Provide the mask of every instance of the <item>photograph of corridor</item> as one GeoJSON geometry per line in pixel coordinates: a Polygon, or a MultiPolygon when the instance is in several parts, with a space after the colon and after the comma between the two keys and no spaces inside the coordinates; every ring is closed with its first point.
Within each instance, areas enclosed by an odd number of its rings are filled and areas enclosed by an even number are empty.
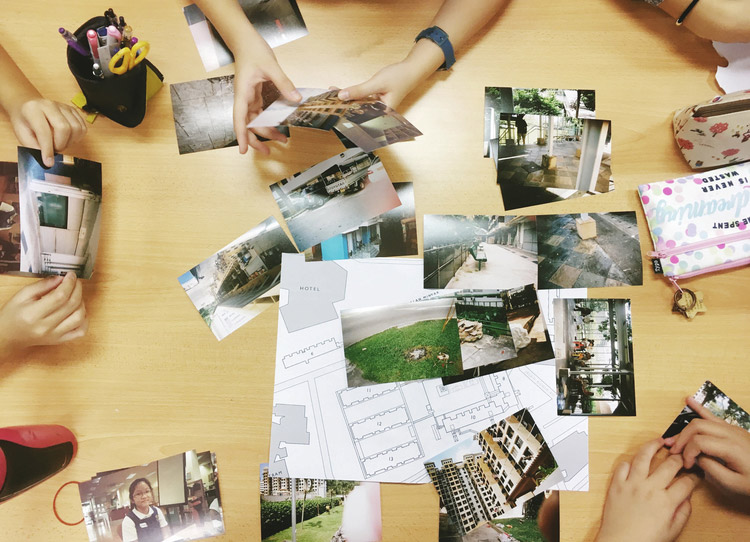
{"type": "Polygon", "coordinates": [[[424,215],[424,287],[435,289],[449,288],[454,289],[508,289],[537,283],[537,237],[535,216],[471,215],[424,215]]]}
{"type": "Polygon", "coordinates": [[[539,244],[539,289],[585,288],[642,285],[643,277],[641,250],[635,211],[573,215],[537,215],[537,224],[539,244]]]}
{"type": "Polygon", "coordinates": [[[555,351],[557,378],[558,415],[601,415],[632,416],[636,414],[632,343],[632,329],[630,299],[554,299],[555,351]]]}

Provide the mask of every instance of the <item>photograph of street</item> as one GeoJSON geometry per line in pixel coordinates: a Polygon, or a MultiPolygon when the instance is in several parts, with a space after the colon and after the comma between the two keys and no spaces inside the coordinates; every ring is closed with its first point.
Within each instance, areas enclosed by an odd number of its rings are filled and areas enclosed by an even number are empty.
{"type": "Polygon", "coordinates": [[[80,278],[88,279],[92,275],[98,248],[101,214],[102,188],[102,172],[100,163],[65,155],[55,155],[53,167],[47,167],[43,164],[41,151],[18,146],[18,177],[21,237],[20,272],[41,275],[63,275],[71,270],[80,278]]]}
{"type": "Polygon", "coordinates": [[[537,513],[544,499],[546,486],[545,481],[559,467],[529,410],[523,409],[476,434],[472,439],[466,440],[425,462],[425,467],[438,494],[440,503],[440,542],[476,542],[543,541],[536,520],[537,513]]]}
{"type": "Polygon", "coordinates": [[[18,272],[20,268],[20,253],[21,239],[20,216],[20,201],[18,179],[18,168],[17,163],[7,162],[0,162],[0,274],[18,272]]]}
{"type": "Polygon", "coordinates": [[[537,225],[539,244],[539,289],[583,288],[643,285],[643,275],[640,243],[635,211],[571,215],[537,215],[537,225]]]}
{"type": "Polygon", "coordinates": [[[275,218],[270,217],[263,222],[178,278],[181,285],[205,322],[219,341],[255,317],[277,301],[280,278],[282,253],[298,253],[275,218]]]}
{"type": "MultiPolygon", "coordinates": [[[[731,425],[738,426],[750,432],[750,415],[735,402],[709,381],[706,381],[692,397],[714,415],[722,419],[731,425]]],[[[679,434],[690,421],[701,417],[689,407],[685,406],[681,412],[662,436],[664,439],[679,434]]]]}
{"type": "Polygon", "coordinates": [[[346,361],[348,387],[358,387],[376,383],[397,382],[456,375],[463,373],[458,325],[455,315],[455,300],[450,298],[414,302],[401,305],[360,308],[341,311],[342,332],[346,361]]]}
{"type": "Polygon", "coordinates": [[[355,228],[345,231],[309,248],[304,251],[306,261],[320,261],[350,259],[362,259],[378,257],[413,256],[418,254],[416,223],[414,203],[413,182],[392,183],[402,204],[393,209],[371,219],[355,228]]]}
{"type": "MultiPolygon", "coordinates": [[[[295,0],[239,0],[240,6],[248,19],[255,29],[271,48],[293,41],[308,34],[299,9],[295,0]]],[[[197,5],[191,4],[182,9],[206,71],[211,71],[234,62],[233,55],[219,34],[205,16],[197,5]]]]}
{"type": "Polygon", "coordinates": [[[99,473],[94,477],[78,485],[84,523],[90,542],[120,542],[124,540],[157,540],[186,542],[222,535],[225,531],[222,500],[219,489],[218,473],[215,454],[209,451],[201,452],[189,451],[145,464],[99,473]]]}
{"type": "Polygon", "coordinates": [[[260,465],[260,509],[261,541],[266,542],[287,542],[293,540],[297,542],[382,542],[382,526],[380,496],[380,484],[354,481],[301,478],[283,478],[270,475],[268,464],[264,463],[260,465]]]}
{"type": "Polygon", "coordinates": [[[471,215],[424,215],[424,287],[436,289],[507,289],[537,283],[537,234],[535,216],[471,215]]]}
{"type": "Polygon", "coordinates": [[[271,191],[286,221],[291,234],[299,250],[303,251],[336,235],[358,227],[364,222],[399,206],[401,202],[379,158],[354,147],[317,164],[302,172],[297,173],[270,186],[271,191]]]}
{"type": "Polygon", "coordinates": [[[557,379],[558,415],[599,415],[636,416],[632,342],[632,329],[630,299],[554,299],[555,351],[557,379]]]}

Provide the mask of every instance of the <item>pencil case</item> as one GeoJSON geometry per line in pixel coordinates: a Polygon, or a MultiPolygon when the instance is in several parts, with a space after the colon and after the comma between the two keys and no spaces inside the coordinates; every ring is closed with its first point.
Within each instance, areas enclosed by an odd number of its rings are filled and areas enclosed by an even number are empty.
{"type": "Polygon", "coordinates": [[[750,160],[750,89],[715,97],[710,100],[679,110],[674,114],[673,123],[674,135],[679,148],[690,167],[696,169],[717,167],[750,160]]]}
{"type": "Polygon", "coordinates": [[[640,185],[638,189],[655,250],[649,254],[657,260],[654,267],[656,272],[662,272],[677,288],[677,281],[706,273],[743,266],[750,264],[750,162],[726,167],[667,181],[640,185]]]}
{"type": "MultiPolygon", "coordinates": [[[[146,113],[147,91],[147,70],[152,70],[161,81],[164,77],[155,66],[145,59],[123,74],[105,78],[99,78],[93,74],[93,59],[89,56],[84,56],[68,46],[67,51],[68,66],[87,100],[87,109],[92,109],[106,116],[112,120],[126,127],[135,127],[141,123],[146,113]]],[[[102,15],[91,19],[79,27],[74,33],[79,43],[87,45],[86,31],[108,25],[108,20],[102,15]]]]}

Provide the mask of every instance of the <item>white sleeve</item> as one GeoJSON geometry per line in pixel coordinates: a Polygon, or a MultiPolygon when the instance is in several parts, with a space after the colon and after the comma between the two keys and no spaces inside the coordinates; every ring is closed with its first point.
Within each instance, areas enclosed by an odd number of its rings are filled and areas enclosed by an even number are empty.
{"type": "Polygon", "coordinates": [[[156,507],[157,512],[158,516],[159,525],[161,528],[166,527],[168,527],[168,524],[163,513],[159,507],[156,507]]]}
{"type": "Polygon", "coordinates": [[[126,516],[122,522],[122,536],[123,542],[137,542],[137,534],[134,522],[130,518],[126,516]]]}

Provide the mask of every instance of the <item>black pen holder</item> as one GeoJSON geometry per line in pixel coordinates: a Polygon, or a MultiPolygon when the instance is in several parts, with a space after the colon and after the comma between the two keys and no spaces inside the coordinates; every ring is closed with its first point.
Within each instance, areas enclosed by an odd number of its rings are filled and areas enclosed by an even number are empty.
{"type": "MultiPolygon", "coordinates": [[[[147,91],[147,68],[151,68],[159,78],[163,79],[161,73],[146,58],[124,74],[101,78],[93,75],[93,58],[89,55],[82,55],[71,47],[67,47],[67,60],[69,69],[76,79],[87,101],[86,109],[95,111],[126,127],[135,127],[141,123],[146,113],[147,91]]],[[[109,24],[107,17],[99,16],[91,19],[78,28],[74,33],[78,41],[84,48],[88,50],[88,42],[86,34],[89,29],[96,29],[109,24]]]]}

